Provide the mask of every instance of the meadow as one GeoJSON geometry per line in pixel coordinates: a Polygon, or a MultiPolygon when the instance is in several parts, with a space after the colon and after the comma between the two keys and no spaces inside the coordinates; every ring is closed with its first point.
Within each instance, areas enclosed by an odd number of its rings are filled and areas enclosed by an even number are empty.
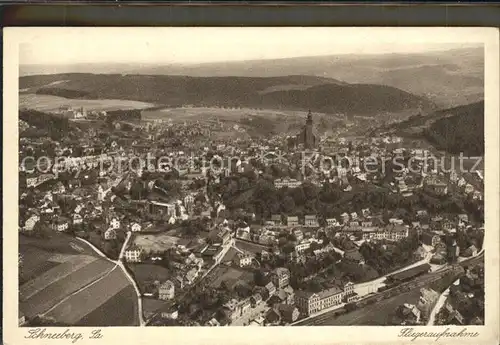
{"type": "Polygon", "coordinates": [[[134,239],[134,244],[138,246],[147,252],[164,251],[175,246],[179,239],[178,237],[170,236],[166,234],[157,234],[159,235],[151,234],[143,234],[137,235],[134,239]]]}
{"type": "Polygon", "coordinates": [[[68,235],[59,233],[48,233],[46,238],[29,237],[21,234],[19,240],[19,250],[23,258],[20,274],[19,303],[19,309],[29,320],[39,315],[43,315],[54,318],[58,323],[71,324],[103,326],[121,325],[126,326],[137,325],[137,300],[134,289],[122,271],[113,263],[100,257],[86,244],[68,235]]]}
{"type": "Polygon", "coordinates": [[[92,110],[99,111],[125,110],[134,109],[142,109],[154,106],[154,104],[137,101],[113,99],[92,100],[82,99],[70,99],[62,97],[48,95],[30,94],[20,94],[19,95],[19,109],[31,109],[43,112],[54,112],[58,111],[60,107],[66,106],[70,106],[74,108],[84,107],[84,109],[88,111],[92,110]]]}
{"type": "Polygon", "coordinates": [[[217,288],[224,282],[229,289],[233,289],[237,284],[244,282],[251,282],[253,279],[253,275],[251,272],[236,268],[219,266],[210,275],[216,278],[210,282],[210,286],[217,288]]]}
{"type": "MultiPolygon", "coordinates": [[[[55,305],[80,289],[88,285],[107,274],[113,268],[113,264],[104,260],[96,260],[72,272],[62,278],[59,269],[60,265],[46,272],[44,279],[39,281],[40,286],[32,286],[29,291],[36,291],[30,297],[20,301],[20,310],[29,318],[46,312],[55,305]],[[52,273],[53,269],[57,271],[52,273]]],[[[19,290],[24,291],[23,286],[19,290]]]]}
{"type": "Polygon", "coordinates": [[[78,321],[75,325],[80,326],[95,327],[104,326],[108,327],[113,326],[138,326],[139,322],[137,317],[138,313],[138,306],[136,302],[137,299],[134,287],[132,285],[128,285],[119,292],[88,314],[78,321]]]}
{"type": "Polygon", "coordinates": [[[137,283],[141,292],[144,293],[147,289],[152,284],[156,281],[163,283],[168,279],[172,279],[172,273],[166,268],[159,265],[151,264],[127,264],[128,267],[132,273],[134,279],[137,283]]]}
{"type": "Polygon", "coordinates": [[[125,288],[131,284],[120,269],[115,269],[102,279],[97,281],[86,288],[73,295],[69,299],[58,305],[47,314],[48,317],[52,317],[61,322],[69,324],[75,324],[83,318],[105,303],[125,288]]]}

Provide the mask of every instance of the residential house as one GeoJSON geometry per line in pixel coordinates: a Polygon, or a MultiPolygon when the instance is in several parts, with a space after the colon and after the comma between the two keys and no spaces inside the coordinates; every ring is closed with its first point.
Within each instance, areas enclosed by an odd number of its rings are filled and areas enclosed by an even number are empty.
{"type": "Polygon", "coordinates": [[[468,215],[466,214],[459,214],[458,216],[458,220],[461,222],[466,223],[468,223],[468,215]]]}
{"type": "Polygon", "coordinates": [[[421,260],[425,258],[427,254],[426,250],[421,246],[419,246],[416,251],[415,251],[413,255],[416,260],[421,260]]]}
{"type": "Polygon", "coordinates": [[[367,219],[361,222],[361,227],[364,228],[368,228],[373,227],[373,221],[371,219],[367,219]]]}
{"type": "Polygon", "coordinates": [[[307,227],[317,227],[319,226],[317,218],[315,215],[305,215],[304,221],[304,225],[307,227]]]}
{"type": "Polygon", "coordinates": [[[287,226],[292,227],[298,226],[299,225],[299,221],[297,216],[288,216],[287,219],[287,226]]]}
{"type": "Polygon", "coordinates": [[[197,268],[192,268],[186,273],[185,278],[186,282],[189,284],[193,284],[196,278],[198,277],[199,271],[197,268]]]}
{"type": "Polygon", "coordinates": [[[60,182],[59,182],[54,186],[53,191],[53,193],[56,194],[60,194],[65,193],[66,189],[62,183],[60,182]]]}
{"type": "Polygon", "coordinates": [[[477,191],[473,191],[473,198],[474,200],[478,200],[482,201],[483,199],[483,194],[481,192],[476,190],[477,191]]]}
{"type": "Polygon", "coordinates": [[[339,225],[337,219],[333,218],[327,218],[326,221],[328,227],[332,227],[337,226],[339,225]]]}
{"type": "Polygon", "coordinates": [[[306,240],[306,241],[301,242],[296,245],[295,247],[295,251],[297,254],[301,254],[306,250],[309,248],[310,248],[311,242],[306,240]]]}
{"type": "Polygon", "coordinates": [[[274,182],[275,188],[278,189],[285,187],[291,188],[295,188],[299,187],[302,183],[302,182],[295,179],[276,179],[274,182]]]}
{"type": "Polygon", "coordinates": [[[435,304],[438,299],[440,294],[432,289],[428,288],[421,288],[420,291],[420,296],[419,300],[417,304],[417,308],[425,315],[428,316],[432,310],[435,304]]]}
{"type": "Polygon", "coordinates": [[[357,293],[354,290],[355,285],[353,282],[349,282],[344,285],[344,293],[343,297],[346,303],[347,302],[348,303],[356,301],[359,297],[357,293]]]}
{"type": "Polygon", "coordinates": [[[221,326],[220,322],[217,319],[213,318],[209,320],[206,324],[206,326],[215,327],[221,326]]]}
{"type": "Polygon", "coordinates": [[[110,227],[104,233],[104,239],[107,240],[115,240],[117,238],[117,234],[115,230],[116,229],[114,229],[110,227]]]}
{"type": "Polygon", "coordinates": [[[81,224],[83,222],[83,218],[79,213],[75,213],[73,216],[73,224],[81,224]]]}
{"type": "Polygon", "coordinates": [[[304,234],[301,230],[297,229],[293,231],[293,235],[295,236],[297,242],[299,242],[303,240],[304,238],[304,234]]]}
{"type": "Polygon", "coordinates": [[[343,224],[347,224],[350,218],[348,213],[344,212],[341,216],[342,218],[343,224]]]}
{"type": "Polygon", "coordinates": [[[436,247],[441,241],[441,240],[440,236],[436,234],[431,232],[425,231],[424,233],[423,231],[420,237],[422,243],[428,246],[436,247]]]}
{"type": "Polygon", "coordinates": [[[113,217],[110,222],[110,226],[111,228],[116,230],[116,229],[120,228],[120,222],[118,218],[114,217],[113,217]]]}
{"type": "Polygon", "coordinates": [[[271,282],[269,282],[265,287],[267,291],[269,296],[271,296],[275,294],[276,293],[276,289],[275,285],[271,282]]]}
{"type": "Polygon", "coordinates": [[[260,293],[256,293],[250,298],[251,306],[254,308],[263,301],[262,295],[260,293]]]}
{"type": "Polygon", "coordinates": [[[293,288],[289,285],[279,291],[284,291],[286,295],[286,299],[284,301],[285,303],[290,304],[294,304],[295,300],[295,293],[293,288]]]}
{"type": "Polygon", "coordinates": [[[215,240],[216,243],[221,243],[221,245],[226,245],[231,241],[232,237],[232,235],[230,229],[226,227],[224,227],[222,228],[217,230],[216,236],[214,240],[215,240]]]}
{"type": "Polygon", "coordinates": [[[467,257],[476,256],[478,252],[478,250],[476,246],[475,245],[471,245],[471,246],[464,250],[462,254],[462,256],[467,257]]]}
{"type": "Polygon", "coordinates": [[[367,209],[362,209],[362,214],[364,218],[365,218],[369,217],[371,213],[369,208],[365,208],[367,209]]]}
{"type": "Polygon", "coordinates": [[[281,215],[277,214],[273,214],[271,217],[271,223],[275,226],[281,226],[282,224],[282,222],[281,215]]]}
{"type": "Polygon", "coordinates": [[[142,251],[139,247],[135,246],[132,246],[126,250],[124,254],[125,254],[125,258],[127,262],[141,262],[142,251]]]}
{"type": "Polygon", "coordinates": [[[166,281],[160,285],[158,291],[160,301],[161,300],[170,300],[174,298],[175,294],[175,287],[173,282],[169,280],[166,281]]]}
{"type": "Polygon", "coordinates": [[[26,322],[26,318],[24,313],[20,311],[19,310],[18,326],[23,326],[26,322]]]}
{"type": "Polygon", "coordinates": [[[290,277],[290,272],[287,268],[281,267],[277,267],[271,274],[271,280],[274,285],[279,289],[282,289],[289,285],[290,277]]]}
{"type": "Polygon", "coordinates": [[[173,305],[166,310],[161,312],[161,317],[166,319],[170,319],[174,320],[178,318],[178,310],[177,306],[173,305]]]}
{"type": "Polygon", "coordinates": [[[474,188],[471,184],[467,183],[464,189],[464,192],[467,194],[473,193],[474,192],[474,188]]]}
{"type": "Polygon", "coordinates": [[[61,218],[57,218],[52,224],[52,228],[57,231],[62,232],[68,230],[69,226],[69,223],[67,219],[60,217],[61,218]]]}
{"type": "Polygon", "coordinates": [[[243,267],[250,266],[252,262],[253,257],[251,255],[242,253],[237,253],[233,259],[233,262],[240,267],[243,267]]]}
{"type": "Polygon", "coordinates": [[[274,325],[279,325],[281,321],[281,314],[277,309],[273,308],[271,308],[266,314],[265,320],[265,324],[267,325],[276,326],[274,325]]]}
{"type": "Polygon", "coordinates": [[[396,312],[397,316],[401,318],[403,326],[404,325],[415,325],[419,323],[421,318],[421,314],[420,310],[416,306],[412,304],[405,303],[399,307],[396,312]]]}
{"type": "Polygon", "coordinates": [[[36,224],[40,219],[40,218],[38,215],[34,214],[26,220],[24,227],[24,230],[27,231],[33,231],[36,224]]]}
{"type": "Polygon", "coordinates": [[[135,222],[131,224],[130,228],[132,232],[139,232],[143,229],[141,229],[141,225],[138,223],[135,222]]]}

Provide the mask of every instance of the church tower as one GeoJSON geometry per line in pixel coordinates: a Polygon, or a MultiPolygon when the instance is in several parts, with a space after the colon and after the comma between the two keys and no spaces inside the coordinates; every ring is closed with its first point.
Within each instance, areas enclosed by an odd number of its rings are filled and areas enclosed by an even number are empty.
{"type": "Polygon", "coordinates": [[[311,111],[309,110],[304,131],[304,146],[306,149],[310,149],[314,148],[315,140],[313,132],[313,123],[311,111]]]}

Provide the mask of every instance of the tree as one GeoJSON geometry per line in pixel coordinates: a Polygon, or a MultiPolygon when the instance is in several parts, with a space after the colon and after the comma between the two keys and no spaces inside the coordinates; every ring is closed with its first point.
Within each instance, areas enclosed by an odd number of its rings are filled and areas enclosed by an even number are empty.
{"type": "Polygon", "coordinates": [[[287,195],[286,195],[283,200],[282,205],[283,212],[289,214],[293,213],[293,212],[295,209],[295,202],[293,198],[291,196],[287,195]]]}
{"type": "Polygon", "coordinates": [[[239,183],[239,189],[240,191],[244,191],[250,188],[250,184],[248,178],[246,177],[241,177],[239,180],[238,185],[239,183]]]}
{"type": "Polygon", "coordinates": [[[132,199],[137,200],[141,200],[145,198],[147,194],[147,191],[142,182],[136,181],[138,182],[133,183],[130,190],[130,195],[132,199]]]}

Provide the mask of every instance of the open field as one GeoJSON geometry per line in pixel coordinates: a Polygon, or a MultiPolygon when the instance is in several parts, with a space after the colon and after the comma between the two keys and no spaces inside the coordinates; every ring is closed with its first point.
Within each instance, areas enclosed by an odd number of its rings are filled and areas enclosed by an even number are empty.
{"type": "MultiPolygon", "coordinates": [[[[52,317],[58,321],[69,324],[74,324],[96,309],[121,291],[121,290],[130,285],[130,283],[124,274],[120,269],[114,269],[111,273],[102,279],[73,295],[50,311],[47,315],[48,317],[52,317]]],[[[125,305],[128,303],[122,303],[125,305]]]]}
{"type": "Polygon", "coordinates": [[[171,236],[164,234],[143,234],[135,236],[133,243],[143,249],[147,252],[156,251],[164,251],[175,246],[175,244],[179,241],[178,237],[171,236]]]}
{"type": "Polygon", "coordinates": [[[172,273],[167,269],[161,266],[153,264],[127,264],[134,278],[138,285],[141,292],[145,292],[145,286],[153,283],[157,280],[163,282],[171,278],[172,273]]]}
{"type": "Polygon", "coordinates": [[[19,272],[19,284],[21,285],[36,277],[53,268],[60,264],[57,261],[48,261],[53,255],[46,251],[30,246],[20,246],[19,251],[22,255],[22,268],[19,272]]]}
{"type": "Polygon", "coordinates": [[[35,255],[29,253],[29,247],[32,247],[52,253],[51,255],[55,253],[70,254],[75,254],[98,255],[87,245],[79,241],[67,234],[56,232],[50,232],[46,238],[39,238],[20,235],[19,238],[20,253],[26,256],[35,255]]]}
{"type": "Polygon", "coordinates": [[[96,327],[103,326],[138,326],[139,322],[137,318],[138,313],[137,309],[138,307],[136,301],[137,299],[135,291],[132,285],[129,285],[116,294],[91,312],[78,321],[75,325],[78,326],[96,327]]]}
{"type": "Polygon", "coordinates": [[[157,299],[149,298],[143,298],[143,310],[145,318],[147,319],[151,317],[161,310],[172,305],[172,301],[166,301],[157,299]]]}
{"type": "Polygon", "coordinates": [[[61,106],[70,106],[76,108],[83,107],[87,110],[104,111],[138,109],[142,109],[154,106],[153,104],[144,102],[125,100],[108,99],[100,100],[70,99],[62,97],[48,95],[28,94],[19,94],[19,109],[32,109],[44,112],[51,112],[58,111],[61,106]]]}
{"type": "MultiPolygon", "coordinates": [[[[303,118],[306,114],[302,111],[295,111],[289,110],[283,111],[277,110],[241,108],[235,109],[231,109],[203,107],[195,107],[187,108],[168,108],[142,111],[142,118],[150,120],[159,119],[177,121],[175,120],[181,121],[211,118],[223,120],[237,120],[243,118],[251,117],[280,118],[285,117],[290,118],[303,118]]],[[[324,114],[318,114],[319,116],[324,114]]]]}
{"type": "MultiPolygon", "coordinates": [[[[45,287],[40,290],[33,286],[30,291],[38,291],[27,299],[20,301],[20,310],[29,318],[45,312],[50,308],[67,296],[71,294],[90,283],[103,276],[112,269],[113,264],[105,260],[96,260],[78,269],[63,277],[54,276],[54,280],[45,287]]],[[[40,281],[41,286],[45,285],[50,276],[50,274],[40,281]]],[[[62,264],[53,269],[57,270],[62,264]]]]}
{"type": "Polygon", "coordinates": [[[81,268],[86,266],[97,259],[96,257],[83,255],[71,255],[66,262],[62,263],[38,276],[37,277],[22,285],[20,289],[20,301],[25,301],[55,282],[66,277],[81,268]]]}
{"type": "Polygon", "coordinates": [[[239,283],[242,282],[249,282],[253,280],[253,274],[250,272],[235,268],[229,267],[219,266],[209,275],[216,278],[209,284],[213,287],[219,287],[223,281],[230,290],[239,283]]]}

